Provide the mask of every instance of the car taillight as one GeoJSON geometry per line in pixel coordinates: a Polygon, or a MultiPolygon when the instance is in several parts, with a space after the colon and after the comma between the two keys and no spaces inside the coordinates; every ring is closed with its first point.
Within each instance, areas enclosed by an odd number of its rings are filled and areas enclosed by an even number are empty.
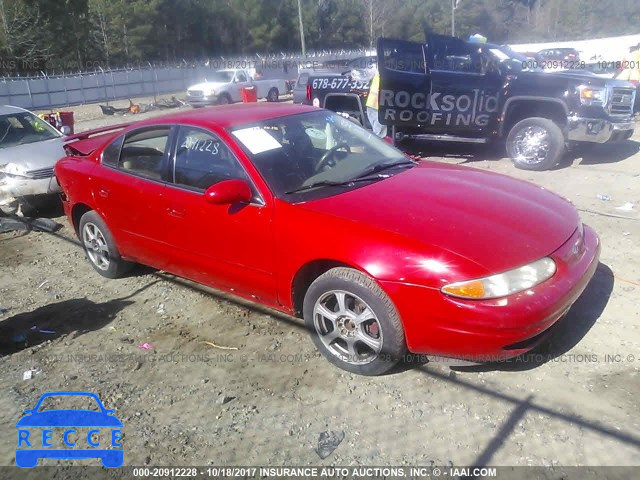
{"type": "Polygon", "coordinates": [[[306,89],[306,99],[307,101],[311,101],[312,93],[312,89],[311,84],[307,84],[306,89]]]}

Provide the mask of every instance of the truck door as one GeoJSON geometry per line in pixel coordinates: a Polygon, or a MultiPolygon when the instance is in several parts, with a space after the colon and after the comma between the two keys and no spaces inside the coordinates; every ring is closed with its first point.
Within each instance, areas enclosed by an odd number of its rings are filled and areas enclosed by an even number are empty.
{"type": "Polygon", "coordinates": [[[379,38],[377,43],[378,67],[380,76],[378,117],[381,124],[399,127],[416,126],[427,123],[430,116],[431,79],[427,63],[427,46],[419,43],[393,39],[379,38]]]}
{"type": "Polygon", "coordinates": [[[232,91],[231,93],[233,102],[237,102],[242,101],[241,89],[250,86],[249,80],[245,72],[241,70],[237,70],[235,74],[234,79],[232,85],[232,91]]]}
{"type": "Polygon", "coordinates": [[[432,88],[430,105],[432,110],[428,129],[429,133],[450,135],[464,137],[487,137],[495,127],[498,114],[498,96],[502,81],[497,69],[482,51],[483,44],[466,42],[457,38],[446,36],[434,35],[429,37],[428,65],[431,72],[432,88]]]}

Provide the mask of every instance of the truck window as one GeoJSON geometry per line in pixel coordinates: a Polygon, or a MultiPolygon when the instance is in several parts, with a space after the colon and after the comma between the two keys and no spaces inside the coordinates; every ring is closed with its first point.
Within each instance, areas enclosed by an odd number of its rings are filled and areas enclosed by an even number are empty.
{"type": "Polygon", "coordinates": [[[483,73],[481,58],[478,46],[469,44],[464,42],[438,42],[434,48],[434,69],[443,71],[456,72],[474,73],[478,74],[483,73]]]}
{"type": "Polygon", "coordinates": [[[244,72],[237,72],[236,75],[236,81],[239,82],[246,82],[247,80],[247,78],[244,72]]]}
{"type": "Polygon", "coordinates": [[[426,68],[422,46],[420,43],[404,42],[402,48],[396,48],[392,45],[385,45],[383,51],[384,67],[390,70],[405,72],[422,74],[426,73],[426,68]]]}

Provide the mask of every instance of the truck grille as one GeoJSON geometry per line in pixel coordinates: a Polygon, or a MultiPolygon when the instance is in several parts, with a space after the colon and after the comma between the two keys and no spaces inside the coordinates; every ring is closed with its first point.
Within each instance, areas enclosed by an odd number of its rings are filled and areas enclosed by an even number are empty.
{"type": "Polygon", "coordinates": [[[36,179],[42,179],[49,178],[54,176],[54,169],[53,167],[50,167],[41,169],[27,171],[26,174],[29,178],[36,179]]]}
{"type": "Polygon", "coordinates": [[[203,91],[199,90],[188,90],[187,94],[188,94],[189,97],[203,97],[203,91]]]}
{"type": "Polygon", "coordinates": [[[613,87],[610,93],[609,110],[609,114],[615,116],[627,116],[632,115],[633,109],[635,89],[622,87],[613,87]]]}

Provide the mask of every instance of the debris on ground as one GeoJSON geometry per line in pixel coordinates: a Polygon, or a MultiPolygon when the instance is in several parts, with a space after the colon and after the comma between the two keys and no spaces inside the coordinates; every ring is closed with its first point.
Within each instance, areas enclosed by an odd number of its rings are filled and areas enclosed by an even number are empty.
{"type": "Polygon", "coordinates": [[[610,196],[608,195],[603,194],[599,194],[595,196],[600,200],[605,201],[610,201],[610,196]]]}
{"type": "Polygon", "coordinates": [[[321,459],[327,458],[339,445],[343,441],[345,437],[345,432],[343,431],[338,432],[330,431],[321,432],[320,434],[317,447],[315,451],[321,459]]]}
{"type": "Polygon", "coordinates": [[[226,404],[235,399],[235,397],[231,396],[226,396],[228,395],[221,394],[216,401],[217,404],[222,405],[226,404]]]}
{"type": "Polygon", "coordinates": [[[202,343],[218,349],[227,350],[238,350],[238,347],[223,346],[215,344],[215,343],[207,341],[202,341],[202,343]]]}
{"type": "Polygon", "coordinates": [[[152,344],[148,342],[146,342],[139,345],[138,346],[139,349],[144,350],[151,350],[154,348],[152,344]]]}
{"type": "Polygon", "coordinates": [[[623,205],[615,208],[618,210],[623,211],[632,211],[634,206],[634,204],[630,202],[628,202],[623,205]]]}

